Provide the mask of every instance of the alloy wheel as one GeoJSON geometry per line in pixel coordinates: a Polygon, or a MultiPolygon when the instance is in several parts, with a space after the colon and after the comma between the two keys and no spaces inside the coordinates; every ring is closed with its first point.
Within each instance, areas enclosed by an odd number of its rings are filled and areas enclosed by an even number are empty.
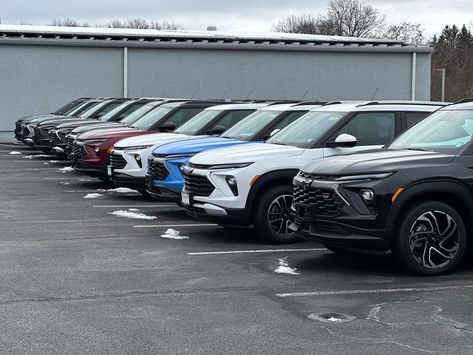
{"type": "Polygon", "coordinates": [[[289,231],[289,225],[293,222],[294,218],[293,211],[292,212],[291,207],[293,200],[292,195],[282,195],[274,199],[270,205],[268,209],[268,214],[267,216],[269,225],[273,231],[282,237],[292,237],[293,232],[289,231]]]}
{"type": "Polygon", "coordinates": [[[459,250],[460,246],[460,232],[457,224],[453,218],[445,212],[435,210],[426,212],[417,218],[410,229],[409,242],[409,247],[415,261],[424,267],[430,269],[436,269],[444,267],[453,261],[459,250]]]}

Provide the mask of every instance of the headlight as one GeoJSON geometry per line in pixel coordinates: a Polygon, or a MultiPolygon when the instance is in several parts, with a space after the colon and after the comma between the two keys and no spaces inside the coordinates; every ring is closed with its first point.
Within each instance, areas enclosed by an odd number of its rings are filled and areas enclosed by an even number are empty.
{"type": "Polygon", "coordinates": [[[225,164],[221,164],[209,166],[208,167],[209,170],[216,170],[229,169],[233,169],[244,168],[249,166],[254,163],[252,162],[248,162],[246,163],[225,164]]]}
{"type": "Polygon", "coordinates": [[[366,180],[370,180],[383,179],[388,177],[394,174],[393,172],[389,172],[387,173],[369,174],[357,175],[343,176],[336,179],[334,180],[337,181],[345,181],[366,180]]]}
{"type": "Polygon", "coordinates": [[[92,145],[102,143],[106,141],[108,141],[108,139],[96,139],[94,140],[90,140],[84,141],[84,144],[88,145],[92,145]]]}
{"type": "Polygon", "coordinates": [[[141,150],[149,148],[153,146],[154,145],[141,145],[143,146],[139,146],[123,147],[119,147],[115,149],[132,150],[141,150]]]}

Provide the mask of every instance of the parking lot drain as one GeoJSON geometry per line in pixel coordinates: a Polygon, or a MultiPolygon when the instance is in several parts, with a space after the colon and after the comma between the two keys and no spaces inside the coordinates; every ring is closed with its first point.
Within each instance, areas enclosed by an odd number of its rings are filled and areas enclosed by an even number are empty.
{"type": "Polygon", "coordinates": [[[356,317],[344,314],[329,312],[331,313],[313,313],[308,315],[308,318],[318,321],[328,323],[344,323],[352,321],[357,318],[356,317]]]}

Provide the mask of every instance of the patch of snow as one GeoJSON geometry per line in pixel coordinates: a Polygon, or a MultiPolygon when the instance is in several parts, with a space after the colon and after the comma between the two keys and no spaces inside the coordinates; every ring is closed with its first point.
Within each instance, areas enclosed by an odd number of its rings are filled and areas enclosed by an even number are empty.
{"type": "Polygon", "coordinates": [[[128,188],[122,187],[118,187],[120,188],[110,189],[106,191],[108,192],[125,193],[139,193],[138,191],[128,188]]]}
{"type": "Polygon", "coordinates": [[[275,269],[274,272],[282,274],[298,275],[300,274],[295,271],[298,269],[294,268],[291,268],[288,263],[287,260],[287,258],[280,258],[279,260],[279,264],[278,268],[275,269]]]}
{"type": "Polygon", "coordinates": [[[99,198],[103,196],[103,194],[97,193],[90,193],[86,195],[85,194],[84,199],[94,199],[99,198]]]}
{"type": "Polygon", "coordinates": [[[65,167],[58,170],[62,172],[64,172],[62,173],[74,171],[74,168],[72,167],[65,167]]]}
{"type": "Polygon", "coordinates": [[[139,211],[139,209],[133,208],[129,208],[128,210],[130,211],[137,212],[139,211]]]}
{"type": "Polygon", "coordinates": [[[70,185],[70,183],[68,182],[60,182],[60,184],[65,185],[70,185]]]}
{"type": "Polygon", "coordinates": [[[29,159],[29,160],[33,159],[33,155],[29,155],[27,156],[23,156],[23,159],[29,159]]]}
{"type": "Polygon", "coordinates": [[[165,233],[160,236],[163,238],[179,240],[188,239],[190,238],[186,236],[181,236],[179,231],[175,230],[176,229],[168,228],[165,233]]]}
{"type": "Polygon", "coordinates": [[[94,180],[90,179],[79,179],[80,182],[91,182],[94,180]]]}
{"type": "Polygon", "coordinates": [[[46,162],[42,165],[48,165],[50,164],[46,162]]]}
{"type": "Polygon", "coordinates": [[[51,160],[48,162],[53,163],[61,163],[64,161],[56,160],[51,160]]]}
{"type": "Polygon", "coordinates": [[[12,155],[21,155],[24,154],[18,151],[12,151],[7,154],[12,155]]]}
{"type": "Polygon", "coordinates": [[[142,213],[139,213],[128,210],[119,210],[117,211],[112,212],[109,214],[119,217],[123,217],[128,218],[135,219],[152,220],[158,218],[154,216],[149,216],[142,213]]]}

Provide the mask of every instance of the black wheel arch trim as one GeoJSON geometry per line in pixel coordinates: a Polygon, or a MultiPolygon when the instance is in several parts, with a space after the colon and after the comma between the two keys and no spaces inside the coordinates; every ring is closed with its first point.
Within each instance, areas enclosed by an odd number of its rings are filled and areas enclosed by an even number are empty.
{"type": "MultiPolygon", "coordinates": [[[[473,218],[473,192],[465,185],[457,180],[447,179],[443,179],[441,180],[434,180],[418,182],[411,185],[404,190],[395,201],[389,213],[386,225],[387,236],[389,239],[389,244],[391,244],[398,224],[396,222],[400,216],[404,211],[406,206],[414,199],[423,195],[437,193],[445,193],[454,195],[458,199],[462,201],[467,207],[466,213],[470,216],[470,219],[473,218]]],[[[457,211],[461,214],[465,213],[465,211],[457,211]]],[[[434,195],[433,197],[429,200],[436,200],[434,195]]]]}
{"type": "Polygon", "coordinates": [[[247,210],[249,215],[253,214],[253,210],[255,205],[255,201],[259,193],[268,186],[268,184],[274,181],[281,180],[287,180],[292,188],[292,181],[299,171],[299,169],[280,169],[282,170],[277,170],[266,173],[260,176],[250,189],[245,206],[245,210],[247,210]]]}

